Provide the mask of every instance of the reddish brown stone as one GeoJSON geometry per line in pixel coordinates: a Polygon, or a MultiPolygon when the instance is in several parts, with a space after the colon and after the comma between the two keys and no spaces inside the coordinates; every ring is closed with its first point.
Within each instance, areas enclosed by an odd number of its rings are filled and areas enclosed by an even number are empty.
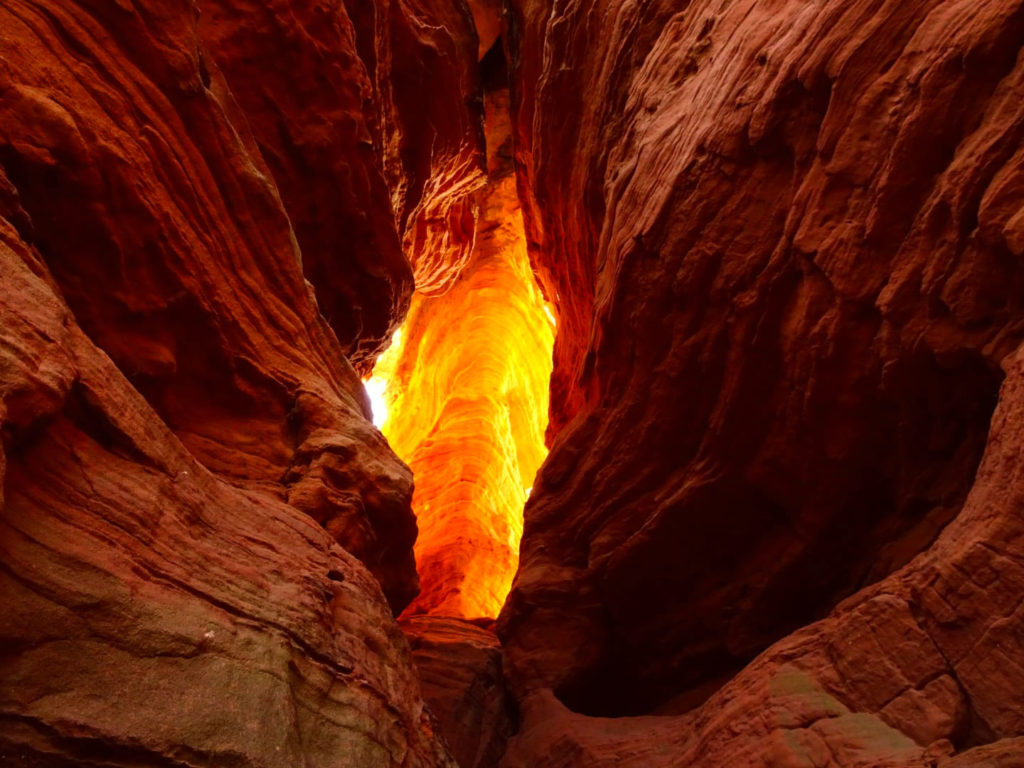
{"type": "Polygon", "coordinates": [[[523,0],[513,3],[517,154],[529,239],[560,316],[552,391],[552,449],[527,506],[520,572],[499,626],[520,691],[552,687],[571,708],[592,715],[640,714],[683,700],[693,706],[772,642],[825,613],[842,598],[898,569],[927,547],[962,508],[984,448],[1004,364],[1022,339],[1021,203],[1024,67],[1017,58],[1024,38],[1024,3],[1014,0],[978,4],[964,0],[805,2],[604,2],[568,4],[523,0]]]}
{"type": "Polygon", "coordinates": [[[1020,665],[1024,620],[1020,597],[1024,584],[1024,487],[1020,444],[1024,418],[1024,356],[1019,351],[1006,361],[1007,378],[991,428],[989,447],[964,509],[928,550],[895,574],[843,602],[829,617],[796,632],[769,648],[698,707],[678,715],[665,706],[654,716],[604,720],[571,713],[550,691],[534,691],[521,702],[524,724],[503,760],[503,768],[636,765],[641,766],[827,766],[1016,766],[1024,757],[1020,735],[1024,730],[1024,668],[1020,665]]]}
{"type": "MultiPolygon", "coordinates": [[[[200,461],[238,485],[271,490],[315,517],[374,570],[396,608],[404,606],[418,590],[412,555],[415,525],[410,509],[411,477],[370,423],[363,387],[314,301],[274,177],[280,178],[307,257],[306,268],[326,301],[325,312],[357,295],[382,315],[371,323],[354,304],[346,313],[349,350],[363,335],[371,349],[402,316],[412,281],[396,276],[397,228],[382,186],[385,160],[403,180],[408,207],[422,210],[463,204],[441,199],[458,174],[479,153],[471,109],[460,95],[437,107],[417,88],[410,97],[396,85],[389,104],[414,97],[413,113],[425,105],[448,116],[414,170],[397,168],[409,158],[377,156],[367,122],[373,95],[340,8],[331,24],[296,13],[267,17],[251,8],[212,4],[199,15],[209,22],[199,29],[195,7],[157,0],[134,12],[109,3],[39,1],[10,3],[3,9],[6,44],[0,65],[3,92],[0,159],[32,224],[31,237],[84,331],[106,352],[200,461]],[[203,31],[243,86],[238,101],[196,35],[203,31]],[[255,31],[249,23],[260,24],[259,43],[272,49],[243,54],[255,31]],[[315,65],[325,82],[291,85],[315,65]],[[335,257],[327,243],[354,249],[347,257],[335,257]],[[385,290],[381,301],[365,290],[372,284],[385,290]],[[257,79],[260,67],[274,69],[275,76],[257,79]],[[347,237],[354,220],[366,226],[347,237]],[[256,127],[259,146],[247,130],[256,127]]],[[[446,35],[452,90],[470,89],[473,55],[469,31],[459,47],[446,35]]],[[[420,65],[397,56],[377,66],[377,77],[420,65]]],[[[389,17],[393,25],[412,24],[397,8],[389,17]]],[[[471,186],[480,173],[468,169],[462,182],[471,186]]],[[[403,56],[431,45],[407,43],[403,56]]]]}
{"type": "MultiPolygon", "coordinates": [[[[380,185],[390,172],[424,188],[402,192],[418,231],[431,231],[421,212],[463,205],[443,195],[479,177],[475,111],[463,93],[472,89],[473,37],[454,37],[450,6],[396,7],[388,18],[439,39],[453,79],[433,141],[407,157],[383,140],[363,142],[374,107],[303,85],[286,93],[275,77],[237,99],[203,42],[198,19],[231,23],[188,1],[17,0],[0,6],[0,425],[3,437],[0,471],[0,763],[19,765],[452,765],[424,711],[404,640],[380,589],[398,610],[417,592],[410,474],[371,424],[365,391],[343,352],[374,344],[398,318],[412,286],[407,266],[394,271],[399,226],[380,185]],[[349,255],[335,262],[350,287],[383,326],[362,318],[343,348],[321,311],[304,272],[290,213],[315,266],[333,257],[319,249],[356,222],[349,255]],[[308,197],[336,183],[324,209],[345,207],[341,220],[330,220],[308,197]],[[278,133],[265,102],[275,99],[292,124],[278,133]],[[383,289],[381,300],[358,292],[364,284],[383,289]],[[332,132],[351,118],[355,135],[332,132]]],[[[249,54],[308,75],[323,42],[333,54],[319,61],[325,82],[350,82],[373,103],[351,33],[309,22],[330,41],[300,34],[309,18],[276,5],[280,20],[249,54]]],[[[400,58],[432,45],[427,39],[374,66],[377,79],[413,64],[400,58]]],[[[247,77],[237,47],[206,30],[237,78],[247,77]]],[[[315,277],[328,311],[338,285],[315,277]]],[[[442,111],[417,89],[412,109],[442,111]]]]}
{"type": "Polygon", "coordinates": [[[441,731],[452,754],[461,768],[487,768],[497,765],[503,754],[508,738],[516,729],[516,709],[504,683],[501,648],[493,631],[460,619],[435,616],[415,616],[402,619],[401,625],[411,645],[413,657],[423,688],[423,695],[432,713],[437,717],[441,731]]]}
{"type": "Polygon", "coordinates": [[[0,765],[50,767],[172,765],[454,766],[433,734],[421,702],[406,645],[374,577],[308,517],[264,490],[245,490],[215,475],[195,459],[110,361],[79,329],[38,257],[19,232],[29,218],[14,206],[6,178],[0,173],[0,420],[2,427],[0,519],[0,765]]]}
{"type": "MultiPolygon", "coordinates": [[[[722,768],[955,768],[1024,765],[1024,269],[1024,0],[624,0],[495,2],[491,1],[7,0],[0,10],[0,765],[40,768],[76,766],[453,766],[445,742],[466,768],[722,768]],[[479,272],[466,260],[506,241],[507,214],[517,210],[506,141],[493,141],[484,168],[481,82],[497,75],[501,49],[510,55],[513,148],[531,265],[558,314],[549,457],[532,489],[517,583],[500,619],[503,652],[489,631],[442,615],[408,621],[423,688],[392,612],[415,594],[411,474],[372,425],[360,377],[402,316],[413,281],[436,307],[454,307],[479,272]]],[[[450,552],[485,561],[447,521],[464,511],[447,504],[437,513],[436,584],[455,584],[467,571],[450,552]]],[[[445,361],[421,354],[408,379],[432,384],[445,361]]],[[[491,354],[514,329],[496,311],[483,338],[491,354]]],[[[435,475],[424,461],[418,480],[427,491],[465,478],[435,475]]],[[[463,421],[447,445],[490,441],[463,421]]],[[[455,327],[442,310],[416,338],[455,327]]],[[[506,500],[526,493],[527,478],[509,474],[506,500]]],[[[501,526],[504,564],[515,547],[501,526]]],[[[448,363],[469,345],[447,345],[448,363]]]]}

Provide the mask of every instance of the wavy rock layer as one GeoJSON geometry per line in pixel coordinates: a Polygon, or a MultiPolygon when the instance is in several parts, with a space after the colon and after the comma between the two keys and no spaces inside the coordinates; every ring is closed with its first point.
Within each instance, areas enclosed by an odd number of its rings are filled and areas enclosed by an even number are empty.
{"type": "Polygon", "coordinates": [[[417,479],[413,502],[420,530],[415,549],[422,591],[406,612],[473,618],[497,616],[516,571],[523,507],[535,474],[546,454],[544,442],[554,327],[529,263],[508,143],[507,90],[487,95],[490,182],[481,196],[481,214],[473,257],[458,281],[445,295],[432,298],[417,294],[398,343],[380,359],[374,374],[387,382],[388,420],[382,427],[394,450],[409,463],[417,479]]]}
{"type": "Polygon", "coordinates": [[[508,738],[516,729],[515,705],[504,684],[501,647],[493,631],[459,619],[434,616],[416,616],[402,619],[401,626],[410,642],[415,665],[422,683],[424,698],[437,718],[440,730],[460,768],[489,768],[498,764],[504,752],[508,738]]]}
{"type": "MultiPolygon", "coordinates": [[[[451,765],[423,709],[405,643],[389,614],[407,604],[418,588],[412,552],[411,476],[370,423],[366,393],[344,353],[372,348],[400,318],[412,281],[396,245],[411,232],[430,242],[444,210],[472,210],[457,187],[479,183],[478,107],[468,104],[476,48],[468,13],[426,3],[387,6],[387,20],[347,20],[339,6],[275,3],[272,12],[239,2],[15,0],[0,7],[0,251],[3,255],[0,362],[3,502],[0,506],[0,762],[27,765],[451,765]],[[442,104],[397,72],[419,70],[424,52],[444,57],[448,68],[433,71],[442,104]],[[398,147],[404,109],[426,125],[441,113],[426,149],[398,147]],[[376,45],[385,28],[406,30],[402,42],[376,45]],[[308,275],[320,296],[345,344],[322,316],[308,275]]],[[[456,263],[472,238],[454,247],[456,263]]]]}
{"type": "Polygon", "coordinates": [[[17,233],[28,217],[10,204],[14,191],[0,174],[0,271],[5,289],[0,298],[0,401],[3,432],[0,558],[0,763],[16,767],[173,765],[454,766],[433,736],[405,644],[374,578],[307,516],[268,493],[243,490],[219,478],[194,459],[105,355],[88,340],[59,296],[39,255],[17,233]]]}
{"type": "Polygon", "coordinates": [[[565,3],[517,0],[511,32],[516,143],[528,237],[537,269],[560,309],[552,397],[552,448],[528,503],[519,574],[499,624],[515,687],[531,703],[516,755],[562,754],[549,764],[721,764],[851,764],[918,764],[924,748],[959,749],[1022,733],[1011,710],[1022,648],[1016,581],[1016,383],[1008,381],[996,426],[988,430],[1003,374],[1022,338],[1024,126],[1024,3],[953,0],[764,3],[745,0],[565,3]],[[688,719],[628,721],[611,728],[556,710],[563,706],[589,716],[693,711],[688,719]],[[723,683],[772,642],[827,612],[842,598],[876,581],[825,622],[782,641],[723,688],[723,683]],[[555,731],[571,720],[588,746],[570,745],[555,731]],[[989,460],[964,508],[987,440],[989,460]]]}
{"type": "Polygon", "coordinates": [[[317,299],[354,365],[367,371],[407,310],[414,275],[405,254],[411,258],[421,290],[443,291],[470,257],[477,206],[474,192],[484,180],[479,90],[473,52],[476,41],[470,16],[455,3],[399,2],[312,4],[271,4],[249,0],[203,0],[200,32],[249,120],[263,155],[279,186],[301,250],[305,273],[317,289],[317,299]]]}
{"type": "Polygon", "coordinates": [[[547,690],[534,690],[521,701],[524,725],[503,759],[502,768],[550,767],[659,766],[867,766],[907,767],[1014,766],[1024,762],[1024,671],[1021,666],[1024,613],[1019,597],[1024,585],[1024,471],[1020,449],[1024,433],[1024,354],[1018,351],[1006,363],[1008,376],[992,423],[990,445],[964,509],[930,548],[903,569],[845,601],[825,619],[796,632],[768,649],[697,709],[685,701],[661,709],[655,716],[602,719],[573,714],[547,690]]]}

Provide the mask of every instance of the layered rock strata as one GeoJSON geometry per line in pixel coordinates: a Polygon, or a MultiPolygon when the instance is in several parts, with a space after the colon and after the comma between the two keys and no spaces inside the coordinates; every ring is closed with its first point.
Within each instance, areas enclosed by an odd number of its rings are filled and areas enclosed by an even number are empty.
{"type": "Polygon", "coordinates": [[[110,359],[88,339],[61,298],[40,254],[22,237],[29,220],[6,177],[0,174],[0,271],[5,289],[0,295],[0,417],[3,432],[0,546],[0,763],[6,766],[192,766],[197,765],[454,766],[435,737],[404,642],[374,577],[309,517],[269,493],[240,488],[212,473],[183,446],[110,359]]]}
{"type": "Polygon", "coordinates": [[[472,218],[471,188],[481,179],[479,104],[473,105],[475,42],[468,12],[443,3],[395,4],[369,27],[334,6],[275,3],[271,7],[170,0],[122,2],[15,0],[0,7],[0,250],[2,255],[0,403],[4,461],[0,462],[0,763],[19,765],[452,765],[423,706],[404,639],[391,617],[417,593],[410,474],[369,421],[368,400],[345,351],[358,362],[401,318],[415,270],[400,263],[399,241],[450,238],[454,255],[471,248],[442,217],[472,218]],[[448,68],[436,74],[440,106],[398,71],[418,71],[424,54],[442,56],[448,68]],[[430,144],[403,149],[407,119],[432,125],[430,144]],[[323,87],[293,79],[307,72],[323,87]]]}
{"type": "MultiPolygon", "coordinates": [[[[374,374],[387,382],[388,419],[382,428],[395,452],[409,463],[417,479],[413,501],[419,528],[415,550],[422,591],[406,612],[473,618],[497,616],[516,572],[523,506],[546,450],[544,442],[555,318],[538,287],[529,261],[511,161],[507,90],[497,86],[486,93],[489,181],[481,196],[481,212],[473,255],[458,281],[443,296],[431,297],[417,294],[398,341],[379,361],[374,374]]],[[[500,78],[504,64],[498,55],[493,76],[500,78]]]]}
{"type": "Polygon", "coordinates": [[[437,718],[440,731],[460,768],[488,768],[498,764],[504,752],[508,738],[517,728],[515,705],[505,686],[500,645],[492,630],[457,618],[421,615],[402,619],[401,626],[409,640],[415,664],[422,684],[424,698],[437,718]]]}
{"type": "Polygon", "coordinates": [[[249,0],[203,0],[199,31],[249,120],[263,156],[279,186],[301,250],[305,274],[316,287],[318,302],[356,368],[367,372],[406,311],[414,277],[422,292],[444,292],[467,261],[472,247],[477,203],[475,193],[483,181],[481,118],[472,18],[458,3],[398,2],[311,4],[271,4],[249,0]]]}
{"type": "Polygon", "coordinates": [[[527,230],[536,264],[560,310],[552,399],[554,442],[528,504],[520,570],[499,628],[522,690],[552,688],[571,709],[594,715],[640,714],[681,699],[696,704],[771,642],[825,613],[844,597],[905,565],[960,513],[984,448],[1004,365],[1021,341],[1021,157],[1024,6],[1016,0],[977,4],[959,0],[759,3],[752,0],[572,4],[514,1],[515,131],[527,230]]]}
{"type": "Polygon", "coordinates": [[[959,768],[963,766],[1015,766],[1024,762],[1024,670],[1021,666],[1024,613],[1019,596],[1024,586],[1024,478],[1020,448],[1024,417],[1024,355],[1018,350],[1005,361],[1007,376],[992,424],[989,446],[964,509],[927,551],[891,576],[844,601],[826,619],[803,628],[769,648],[698,707],[684,700],[643,717],[595,718],[573,713],[548,690],[536,689],[522,696],[523,725],[500,764],[505,768],[589,766],[696,766],[885,766],[889,768],[959,768]]]}

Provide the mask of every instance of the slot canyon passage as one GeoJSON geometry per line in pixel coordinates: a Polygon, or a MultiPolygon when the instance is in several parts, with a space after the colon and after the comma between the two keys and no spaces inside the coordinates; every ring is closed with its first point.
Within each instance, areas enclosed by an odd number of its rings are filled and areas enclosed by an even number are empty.
{"type": "Polygon", "coordinates": [[[21,768],[673,768],[1024,767],[1024,0],[1,0],[0,30],[0,765],[21,768]],[[377,429],[366,381],[388,413],[377,429]]]}

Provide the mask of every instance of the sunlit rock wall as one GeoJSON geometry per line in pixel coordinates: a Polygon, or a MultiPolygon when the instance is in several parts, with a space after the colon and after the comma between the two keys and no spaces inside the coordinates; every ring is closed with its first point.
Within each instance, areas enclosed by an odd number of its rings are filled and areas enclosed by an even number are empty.
{"type": "Polygon", "coordinates": [[[527,253],[514,177],[510,174],[506,90],[487,95],[490,180],[481,200],[481,216],[474,253],[461,278],[447,293],[436,297],[414,296],[411,312],[396,344],[380,360],[374,374],[387,381],[388,420],[382,428],[393,448],[411,467],[416,478],[413,506],[420,531],[415,550],[422,591],[408,611],[473,618],[498,615],[517,565],[523,506],[536,471],[547,452],[543,440],[547,419],[551,354],[555,320],[536,283],[527,253]]]}

